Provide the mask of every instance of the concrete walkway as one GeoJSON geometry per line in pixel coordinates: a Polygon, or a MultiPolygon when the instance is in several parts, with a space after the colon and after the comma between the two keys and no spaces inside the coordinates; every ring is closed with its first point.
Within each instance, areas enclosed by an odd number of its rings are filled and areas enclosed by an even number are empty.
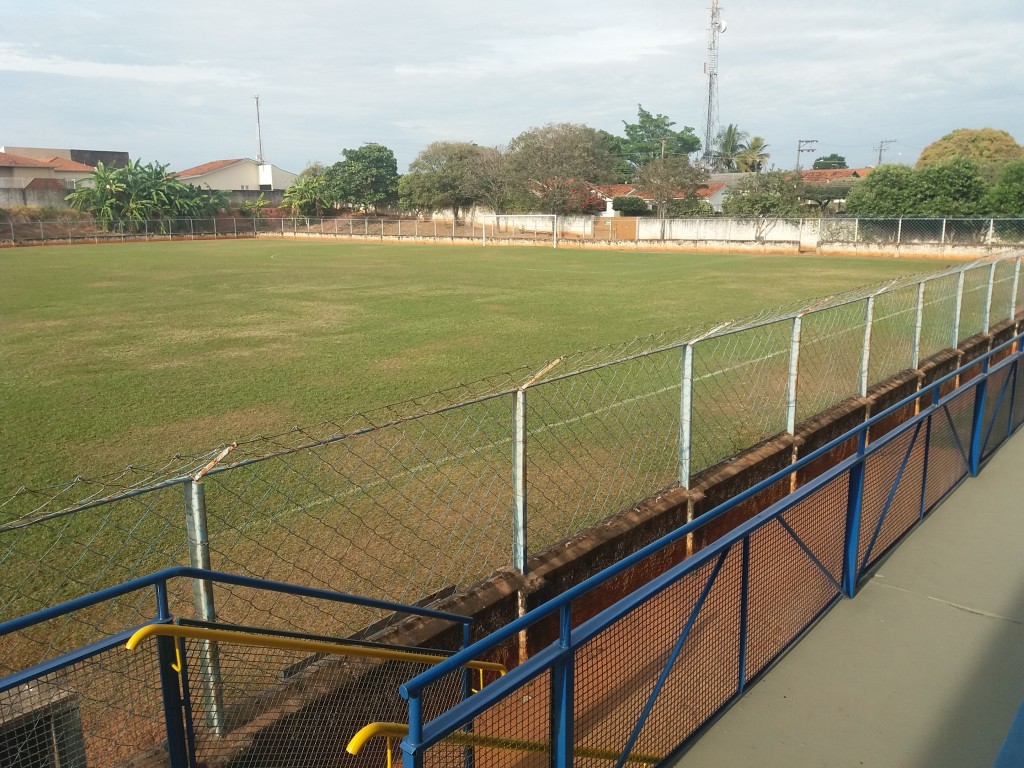
{"type": "Polygon", "coordinates": [[[737,768],[741,766],[807,768],[858,766],[952,768],[991,767],[1024,696],[1024,434],[1019,433],[1004,444],[978,478],[968,480],[894,551],[854,600],[842,601],[760,682],[679,759],[679,768],[737,768]]]}

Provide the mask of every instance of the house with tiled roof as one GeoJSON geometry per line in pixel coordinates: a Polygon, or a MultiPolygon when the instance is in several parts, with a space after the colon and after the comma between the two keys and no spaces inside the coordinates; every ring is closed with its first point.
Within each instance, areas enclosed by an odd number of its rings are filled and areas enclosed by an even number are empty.
{"type": "MultiPolygon", "coordinates": [[[[596,186],[592,189],[605,200],[606,209],[601,216],[612,217],[618,215],[612,206],[615,197],[637,197],[647,201],[649,208],[652,204],[652,195],[634,184],[610,184],[596,186]]],[[[709,180],[704,188],[698,190],[697,196],[709,203],[716,212],[721,212],[721,194],[727,186],[727,182],[720,180],[709,180]]],[[[681,200],[686,198],[684,191],[679,191],[672,199],[681,200]]]]}
{"type": "Polygon", "coordinates": [[[91,174],[94,168],[65,158],[33,158],[7,152],[0,150],[0,188],[15,189],[45,189],[62,190],[73,189],[80,182],[91,174]]]}
{"type": "Polygon", "coordinates": [[[282,169],[270,163],[261,163],[249,158],[236,158],[234,159],[216,160],[175,172],[175,176],[184,183],[199,187],[225,191],[280,190],[286,189],[293,184],[298,175],[282,169]]]}
{"type": "Polygon", "coordinates": [[[840,213],[845,210],[845,201],[850,189],[861,179],[870,174],[873,168],[817,169],[800,170],[800,176],[807,188],[805,203],[810,207],[817,207],[823,212],[840,213]]]}

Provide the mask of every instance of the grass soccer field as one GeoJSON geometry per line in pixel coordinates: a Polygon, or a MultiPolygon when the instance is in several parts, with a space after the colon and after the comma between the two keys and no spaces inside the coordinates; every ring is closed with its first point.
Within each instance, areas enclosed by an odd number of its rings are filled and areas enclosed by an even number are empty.
{"type": "Polygon", "coordinates": [[[340,417],[523,365],[539,365],[562,353],[697,324],[943,266],[935,261],[565,250],[246,240],[0,249],[0,400],[4,404],[0,431],[0,500],[22,484],[34,487],[115,471],[131,463],[151,464],[178,451],[206,450],[226,441],[340,417]]]}

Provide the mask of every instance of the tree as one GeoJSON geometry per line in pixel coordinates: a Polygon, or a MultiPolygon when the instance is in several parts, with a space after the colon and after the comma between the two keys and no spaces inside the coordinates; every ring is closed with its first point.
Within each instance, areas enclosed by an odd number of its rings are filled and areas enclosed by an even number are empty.
{"type": "Polygon", "coordinates": [[[257,198],[244,200],[240,206],[241,213],[256,220],[264,220],[264,208],[268,207],[270,203],[266,198],[264,193],[261,191],[257,198]]]}
{"type": "Polygon", "coordinates": [[[715,157],[714,170],[721,172],[729,172],[737,169],[736,157],[742,150],[749,136],[748,132],[740,130],[736,124],[729,124],[718,132],[715,140],[714,153],[715,157]]]}
{"type": "Polygon", "coordinates": [[[949,160],[922,168],[914,172],[913,183],[915,196],[913,215],[940,217],[953,216],[972,216],[984,213],[984,199],[988,189],[977,164],[961,156],[955,156],[949,160]]]}
{"type": "Polygon", "coordinates": [[[472,166],[479,149],[475,144],[456,142],[434,142],[421,151],[409,167],[409,172],[399,180],[399,192],[400,204],[408,210],[427,211],[451,209],[457,222],[463,211],[470,208],[477,201],[472,182],[472,166]]]}
{"type": "Polygon", "coordinates": [[[989,191],[985,201],[985,207],[990,214],[1008,216],[1024,216],[1024,161],[1014,161],[1004,165],[999,175],[997,182],[989,191]]]}
{"type": "Polygon", "coordinates": [[[327,174],[333,190],[332,194],[337,201],[365,210],[373,210],[398,203],[398,181],[397,162],[392,150],[378,143],[367,143],[357,149],[346,149],[342,150],[343,160],[332,165],[327,174]]]}
{"type": "Polygon", "coordinates": [[[815,170],[844,169],[848,168],[847,162],[845,157],[835,153],[817,158],[811,167],[815,170]]]}
{"type": "Polygon", "coordinates": [[[500,147],[479,148],[470,161],[468,171],[469,188],[479,204],[486,206],[497,214],[506,213],[527,195],[516,177],[512,163],[506,151],[500,147]]]}
{"type": "Polygon", "coordinates": [[[726,214],[734,216],[778,217],[799,215],[803,210],[803,195],[802,184],[797,174],[782,172],[767,172],[744,178],[727,191],[723,201],[723,210],[726,214]]]}
{"type": "Polygon", "coordinates": [[[994,182],[1001,167],[1011,161],[1024,159],[1024,150],[1008,132],[991,128],[958,129],[927,146],[922,152],[915,167],[920,169],[944,162],[954,157],[960,156],[972,161],[994,182]]]}
{"type": "Polygon", "coordinates": [[[828,183],[818,184],[804,184],[803,191],[804,200],[813,202],[818,205],[820,213],[824,215],[829,212],[830,205],[848,199],[852,191],[862,180],[850,178],[832,181],[828,183]]]}
{"type": "Polygon", "coordinates": [[[692,127],[686,126],[680,131],[671,130],[676,123],[663,114],[654,115],[638,104],[637,122],[633,123],[623,122],[625,135],[618,143],[618,147],[624,157],[634,169],[663,157],[685,157],[700,150],[701,144],[692,127]]]}
{"type": "Polygon", "coordinates": [[[736,164],[742,171],[758,173],[765,169],[770,156],[767,150],[768,146],[763,137],[757,136],[751,136],[743,145],[735,157],[736,164]]]}
{"type": "Polygon", "coordinates": [[[530,129],[513,139],[509,147],[509,159],[512,170],[521,185],[532,192],[540,200],[540,208],[551,213],[570,213],[575,206],[584,183],[601,184],[613,177],[614,160],[606,141],[596,129],[580,124],[560,123],[530,129]]]}
{"type": "Polygon", "coordinates": [[[328,170],[321,163],[313,163],[301,172],[293,184],[285,190],[283,201],[285,205],[293,215],[321,216],[336,203],[336,197],[328,170]]]}
{"type": "Polygon", "coordinates": [[[167,171],[167,166],[153,162],[143,165],[139,159],[122,167],[109,167],[100,162],[89,178],[90,184],[80,186],[67,196],[73,208],[90,213],[99,224],[107,228],[126,228],[135,232],[143,222],[165,218],[211,216],[226,206],[226,196],[222,191],[204,190],[183,183],[167,171]]]}
{"type": "Polygon", "coordinates": [[[870,175],[851,189],[846,202],[847,213],[856,215],[894,217],[914,214],[917,203],[917,190],[915,180],[915,171],[909,167],[895,164],[878,166],[870,175]]]}
{"type": "Polygon", "coordinates": [[[667,214],[670,203],[677,198],[693,202],[695,209],[699,200],[698,191],[706,188],[707,173],[692,166],[686,157],[668,157],[654,160],[638,169],[637,183],[645,197],[651,200],[659,217],[664,218],[667,214]]]}

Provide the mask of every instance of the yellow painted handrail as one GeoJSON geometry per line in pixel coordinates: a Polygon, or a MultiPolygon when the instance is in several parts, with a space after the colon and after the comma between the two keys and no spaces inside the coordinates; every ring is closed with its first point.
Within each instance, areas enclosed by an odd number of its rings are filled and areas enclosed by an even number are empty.
{"type": "MultiPolygon", "coordinates": [[[[440,741],[441,743],[468,746],[491,747],[538,753],[547,753],[551,751],[551,743],[498,737],[457,730],[440,741]]],[[[380,736],[387,737],[387,762],[388,768],[392,765],[392,739],[408,736],[408,725],[392,722],[375,722],[365,726],[353,736],[346,747],[347,752],[353,755],[358,755],[365,744],[369,739],[380,736]]],[[[621,755],[618,751],[586,747],[575,747],[573,751],[575,756],[598,759],[618,760],[621,755]]],[[[626,763],[655,764],[661,761],[661,757],[633,752],[626,759],[626,763]]]]}
{"type": "MultiPolygon", "coordinates": [[[[395,649],[352,645],[316,640],[268,635],[230,630],[167,624],[149,624],[136,631],[126,643],[127,650],[133,650],[145,639],[156,636],[180,637],[271,648],[360,657],[381,660],[391,660],[432,665],[439,664],[448,657],[395,649]]],[[[505,674],[506,668],[499,663],[471,660],[464,665],[468,668],[478,670],[481,674],[485,671],[497,672],[499,676],[505,674]]]]}

